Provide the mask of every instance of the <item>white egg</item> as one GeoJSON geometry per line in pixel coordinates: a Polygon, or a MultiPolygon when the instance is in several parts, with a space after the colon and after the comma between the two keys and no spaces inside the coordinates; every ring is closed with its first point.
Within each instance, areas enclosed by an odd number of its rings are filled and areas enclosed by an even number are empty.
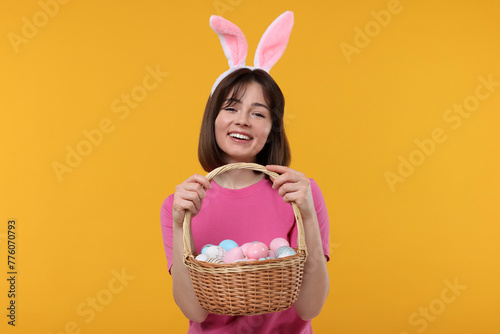
{"type": "Polygon", "coordinates": [[[212,257],[214,258],[209,258],[207,261],[207,262],[212,263],[224,263],[220,258],[212,257]]]}
{"type": "Polygon", "coordinates": [[[212,244],[207,244],[203,246],[201,250],[201,254],[206,254],[206,249],[211,246],[216,246],[212,244]]]}
{"type": "Polygon", "coordinates": [[[208,260],[208,256],[205,254],[199,254],[195,259],[199,261],[206,261],[208,260]]]}
{"type": "Polygon", "coordinates": [[[209,258],[217,258],[222,259],[226,253],[226,251],[223,247],[217,246],[211,246],[207,248],[206,249],[205,253],[208,257],[209,258]]]}

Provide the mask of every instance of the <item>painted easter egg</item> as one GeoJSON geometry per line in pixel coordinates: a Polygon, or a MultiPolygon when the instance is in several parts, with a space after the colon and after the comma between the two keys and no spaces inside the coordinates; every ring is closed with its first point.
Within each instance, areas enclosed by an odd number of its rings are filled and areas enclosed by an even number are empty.
{"type": "Polygon", "coordinates": [[[243,251],[246,255],[247,250],[251,243],[247,242],[249,243],[245,243],[239,247],[243,250],[243,251]]]}
{"type": "Polygon", "coordinates": [[[296,251],[292,248],[291,247],[287,247],[287,248],[282,250],[278,256],[278,258],[282,258],[290,256],[296,255],[296,251]]]}
{"type": "Polygon", "coordinates": [[[205,254],[201,254],[197,255],[195,259],[199,261],[206,261],[208,260],[208,256],[205,254]]]}
{"type": "Polygon", "coordinates": [[[247,250],[246,255],[249,259],[257,259],[268,256],[269,251],[268,246],[261,242],[254,242],[249,245],[247,250]]]}
{"type": "Polygon", "coordinates": [[[210,258],[206,261],[209,263],[215,263],[220,264],[224,263],[221,259],[216,257],[211,257],[213,258],[210,258]]]}
{"type": "Polygon", "coordinates": [[[206,254],[206,252],[207,248],[211,246],[216,246],[212,244],[207,244],[203,246],[201,250],[201,254],[206,254]]]}
{"type": "Polygon", "coordinates": [[[274,251],[275,251],[279,250],[277,249],[283,246],[290,246],[289,242],[286,239],[282,238],[276,238],[272,240],[270,244],[270,249],[274,251]]]}
{"type": "Polygon", "coordinates": [[[226,253],[226,250],[223,248],[219,246],[209,246],[206,250],[205,254],[209,257],[207,258],[217,258],[222,259],[226,253]]]}
{"type": "Polygon", "coordinates": [[[235,248],[231,248],[224,256],[223,259],[224,263],[229,263],[236,262],[236,261],[244,259],[245,256],[242,249],[239,247],[233,247],[235,248]]]}
{"type": "Polygon", "coordinates": [[[282,246],[278,248],[275,254],[275,257],[278,258],[279,258],[282,253],[285,252],[289,252],[291,249],[293,252],[293,248],[292,248],[288,246],[282,246]]]}
{"type": "Polygon", "coordinates": [[[228,239],[224,240],[219,244],[219,246],[224,248],[227,251],[235,247],[238,247],[238,245],[235,241],[228,239]]]}

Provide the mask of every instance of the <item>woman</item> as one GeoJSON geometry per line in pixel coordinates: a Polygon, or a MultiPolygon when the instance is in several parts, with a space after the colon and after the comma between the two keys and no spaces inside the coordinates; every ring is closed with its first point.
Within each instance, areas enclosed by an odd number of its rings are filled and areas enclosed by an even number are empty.
{"type": "Polygon", "coordinates": [[[176,187],[176,191],[165,200],[162,207],[162,229],[166,255],[173,282],[173,293],[175,301],[184,314],[190,321],[189,333],[312,333],[311,320],[319,314],[329,292],[329,280],[326,264],[329,258],[328,236],[329,232],[328,215],[323,197],[317,184],[303,174],[288,167],[290,160],[290,153],[283,125],[284,97],[279,87],[268,73],[259,69],[242,68],[231,72],[220,81],[207,102],[201,129],[199,147],[199,160],[206,172],[227,163],[240,162],[253,162],[265,165],[268,170],[282,174],[273,181],[251,170],[233,170],[216,176],[210,184],[204,176],[194,174],[176,187]],[[279,312],[248,317],[238,317],[209,314],[201,308],[194,293],[187,268],[183,263],[183,247],[182,226],[186,210],[192,212],[192,249],[199,253],[203,245],[231,239],[240,244],[257,240],[269,244],[272,239],[279,237],[287,238],[292,247],[296,247],[297,235],[292,209],[290,205],[291,200],[296,203],[302,215],[309,258],[305,261],[303,281],[297,300],[289,309],[279,312]]]}

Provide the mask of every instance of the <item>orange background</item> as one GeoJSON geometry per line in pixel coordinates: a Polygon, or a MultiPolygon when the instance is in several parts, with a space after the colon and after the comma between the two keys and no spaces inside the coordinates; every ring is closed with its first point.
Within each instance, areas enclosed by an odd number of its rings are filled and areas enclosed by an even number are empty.
{"type": "Polygon", "coordinates": [[[292,167],[316,179],[323,191],[331,217],[331,291],[321,315],[312,322],[316,333],[499,333],[498,311],[500,307],[499,257],[500,125],[500,3],[496,1],[302,1],[85,1],[25,0],[0,3],[0,154],[2,158],[0,180],[0,251],[6,259],[8,219],[17,219],[17,326],[7,326],[7,262],[1,264],[0,303],[2,333],[183,333],[188,323],[173,301],[160,230],[160,207],[164,198],[174,191],[174,186],[193,173],[203,172],[197,161],[197,143],[202,114],[212,83],[228,67],[218,38],[208,26],[209,15],[218,13],[240,26],[249,41],[249,66],[261,35],[276,16],[288,9],[295,12],[295,24],[287,51],[271,72],[286,96],[286,127],[292,149],[292,167]],[[70,150],[80,151],[80,159],[67,157],[70,150]],[[148,71],[161,72],[156,82],[148,71]],[[54,165],[67,167],[56,173],[54,165]]]}

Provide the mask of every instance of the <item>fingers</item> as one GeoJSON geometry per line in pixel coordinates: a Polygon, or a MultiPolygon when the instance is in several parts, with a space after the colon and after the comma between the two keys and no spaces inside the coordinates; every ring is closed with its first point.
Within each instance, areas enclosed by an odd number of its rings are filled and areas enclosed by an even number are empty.
{"type": "Polygon", "coordinates": [[[286,183],[281,186],[278,191],[280,195],[286,203],[295,202],[300,209],[309,199],[309,180],[300,180],[299,182],[291,183],[286,183]]]}
{"type": "Polygon", "coordinates": [[[196,191],[186,191],[180,190],[175,193],[174,198],[174,204],[176,209],[181,210],[190,210],[193,215],[197,214],[201,207],[202,201],[204,197],[199,195],[196,191]]]}
{"type": "Polygon", "coordinates": [[[197,199],[203,199],[206,197],[206,193],[205,188],[198,183],[187,183],[180,189],[179,190],[184,194],[186,194],[186,199],[196,200],[197,199]]]}
{"type": "Polygon", "coordinates": [[[184,182],[182,183],[199,183],[205,189],[210,189],[212,188],[207,178],[199,174],[194,174],[184,182]]]}
{"type": "Polygon", "coordinates": [[[285,166],[277,165],[267,165],[264,167],[270,171],[271,171],[282,174],[283,173],[287,172],[285,171],[292,169],[290,168],[285,166]]]}
{"type": "Polygon", "coordinates": [[[284,197],[286,194],[297,193],[295,192],[300,192],[305,189],[306,185],[305,182],[302,182],[298,181],[296,182],[291,183],[289,182],[285,183],[279,187],[278,191],[280,195],[280,196],[284,197]]]}
{"type": "Polygon", "coordinates": [[[206,197],[206,190],[211,188],[209,181],[203,176],[198,174],[194,174],[182,183],[177,186],[174,196],[174,201],[173,206],[174,210],[178,212],[178,214],[183,216],[182,212],[186,210],[190,211],[194,217],[201,209],[203,199],[206,197]]]}
{"type": "Polygon", "coordinates": [[[266,168],[271,171],[276,172],[282,174],[273,180],[273,189],[279,188],[288,183],[306,182],[307,184],[310,180],[304,174],[285,166],[273,165],[267,165],[266,168]]]}
{"type": "Polygon", "coordinates": [[[184,219],[184,212],[187,211],[191,212],[193,216],[199,212],[199,209],[196,208],[196,204],[192,201],[180,198],[175,200],[174,201],[174,216],[179,217],[179,221],[184,219]]]}
{"type": "Polygon", "coordinates": [[[273,189],[278,189],[279,195],[283,197],[283,200],[288,203],[294,202],[301,208],[305,208],[307,203],[311,200],[309,192],[310,184],[310,180],[304,174],[285,166],[269,165],[265,167],[271,171],[282,174],[274,179],[273,184],[273,189]]]}

